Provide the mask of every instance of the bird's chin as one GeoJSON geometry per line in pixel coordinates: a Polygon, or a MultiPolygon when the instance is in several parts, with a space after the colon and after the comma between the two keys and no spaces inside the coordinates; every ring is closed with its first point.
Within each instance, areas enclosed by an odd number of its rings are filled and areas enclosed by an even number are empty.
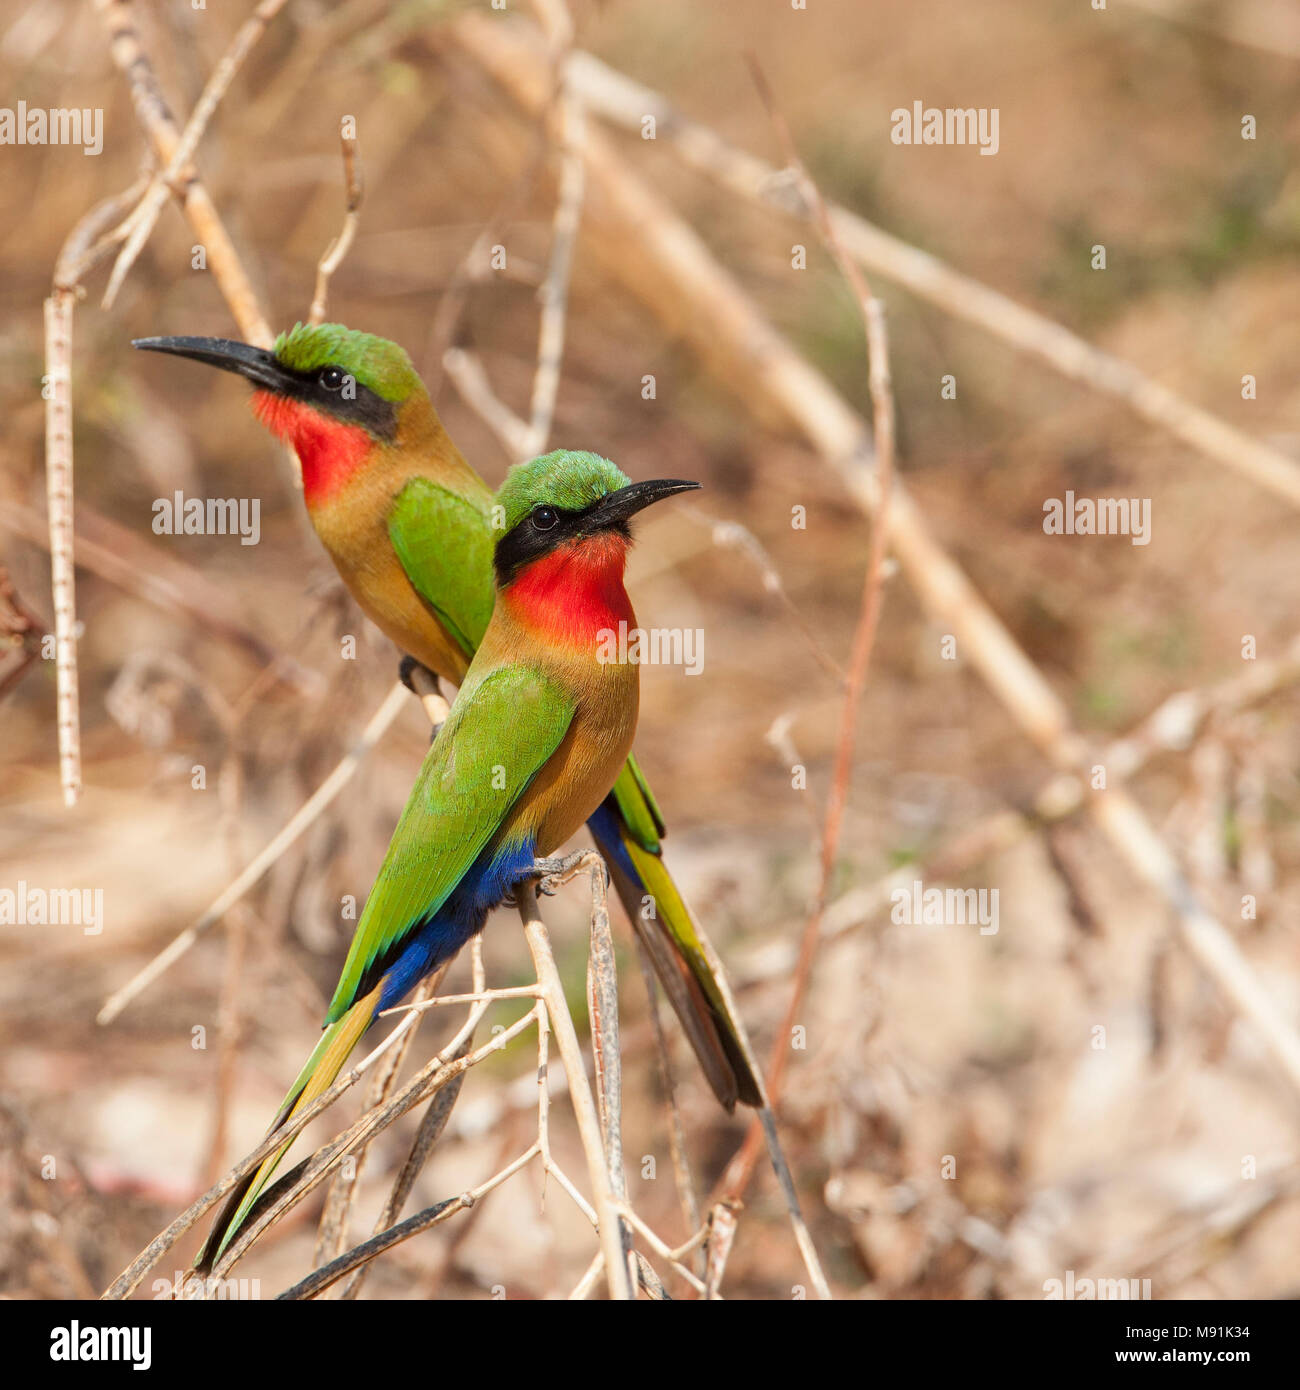
{"type": "Polygon", "coordinates": [[[266,390],[254,390],[251,400],[251,406],[254,416],[273,434],[287,444],[293,446],[300,424],[301,407],[295,402],[266,390]]]}

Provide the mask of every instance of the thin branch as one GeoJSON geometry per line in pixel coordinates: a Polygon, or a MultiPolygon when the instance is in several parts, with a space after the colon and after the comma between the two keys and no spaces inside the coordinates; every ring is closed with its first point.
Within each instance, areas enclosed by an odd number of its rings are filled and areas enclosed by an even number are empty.
{"type": "MultiPolygon", "coordinates": [[[[587,996],[598,1105],[610,1191],[616,1204],[627,1206],[627,1189],[622,1142],[622,1096],[617,973],[608,909],[608,873],[603,858],[594,850],[585,852],[578,861],[588,869],[592,902],[587,980],[587,996]]],[[[625,1259],[632,1251],[623,1228],[625,1259]]],[[[635,1264],[629,1270],[629,1278],[636,1283],[635,1264]]]]}
{"type": "Polygon", "coordinates": [[[344,174],[345,198],[345,216],[343,226],[338,236],[333,239],[318,263],[315,291],[309,314],[309,323],[316,324],[324,322],[329,283],[353,244],[358,226],[363,194],[363,188],[357,155],[357,142],[355,136],[341,132],[341,146],[344,174]]]}
{"type": "Polygon", "coordinates": [[[215,1204],[223,1199],[235,1185],[285,1142],[295,1136],[357,1082],[402,1035],[406,1029],[415,1025],[413,1015],[409,1023],[405,1020],[359,1063],[343,1075],[314,1102],[280,1128],[268,1134],[257,1147],[169,1224],[112,1283],[102,1296],[105,1301],[128,1298],[149,1271],[215,1204]]]}
{"type": "Polygon", "coordinates": [[[126,238],[114,266],[102,302],[105,311],[111,308],[125,278],[151,234],[170,193],[174,191],[183,202],[188,197],[186,170],[213,115],[247,56],[270,22],[284,5],[285,0],[263,0],[244,23],[211,75],[187,124],[173,148],[164,168],[155,177],[141,202],[119,230],[126,238]]]}
{"type": "MultiPolygon", "coordinates": [[[[182,138],[169,109],[134,18],[134,0],[94,0],[109,37],[111,58],[127,81],[136,116],[160,164],[169,166],[182,138]]],[[[182,209],[207,253],[208,269],[221,290],[246,342],[269,348],[274,337],[238,255],[210,197],[196,173],[189,174],[183,189],[182,209]]]]}
{"type": "Polygon", "coordinates": [[[74,806],[81,793],[81,769],[73,533],[73,455],[71,389],[72,326],[75,291],[57,286],[44,305],[46,383],[45,448],[56,666],[56,716],[60,782],[65,806],[74,806]]]}
{"type": "MultiPolygon", "coordinates": [[[[359,1146],[350,1165],[341,1165],[329,1187],[318,1228],[312,1267],[319,1267],[346,1249],[348,1219],[358,1190],[370,1147],[364,1144],[359,1146]]],[[[417,1028],[406,1030],[401,1043],[387,1053],[382,1064],[374,1070],[369,1090],[364,1103],[367,1110],[373,1109],[388,1099],[415,1037],[417,1028]]],[[[446,961],[435,973],[417,986],[415,1002],[423,1001],[440,983],[451,963],[446,961]]],[[[468,1052],[470,1039],[466,1039],[461,1049],[468,1052]]],[[[434,1102],[444,1093],[438,1092],[434,1102]]]]}
{"type": "Polygon", "coordinates": [[[558,196],[553,223],[552,251],[547,274],[539,293],[541,308],[536,370],[533,383],[526,457],[543,453],[551,432],[559,385],[564,346],[568,291],[585,187],[583,148],[585,140],[585,119],[580,101],[565,90],[560,96],[561,162],[558,196]]]}
{"type": "Polygon", "coordinates": [[[333,1283],[400,1243],[473,1206],[484,1196],[523,1168],[539,1154],[539,1145],[535,1142],[512,1162],[488,1179],[460,1195],[427,1208],[408,1219],[373,1236],[369,1240],[340,1256],[279,1295],[278,1300],[293,1301],[311,1298],[333,1283]]]}
{"type": "MultiPolygon", "coordinates": [[[[474,1007],[459,1033],[419,1071],[399,1093],[380,1107],[366,1112],[348,1129],[306,1159],[304,1163],[271,1188],[211,1270],[213,1279],[222,1278],[263,1234],[326,1179],[353,1152],[430,1095],[502,1048],[530,1024],[529,1013],[476,1050],[456,1058],[463,1039],[476,1027],[488,1005],[474,1007]]],[[[281,1144],[302,1128],[297,1118],[276,1131],[281,1144]]],[[[399,1036],[420,1017],[409,1012],[390,1037],[399,1036]]]]}
{"type": "MultiPolygon", "coordinates": [[[[876,497],[870,546],[857,625],[854,636],[832,781],[824,818],[818,887],[813,909],[805,924],[786,1013],[774,1039],[766,1080],[772,1106],[779,1105],[791,1053],[790,1037],[804,1006],[838,855],[852,765],[859,706],[883,604],[883,572],[889,533],[889,506],[893,486],[895,422],[883,304],[873,297],[864,277],[837,240],[819,190],[800,159],[790,130],[755,59],[750,59],[753,76],[786,155],[807,200],[817,209],[820,232],[857,300],[865,331],[876,451],[876,497]]],[[[764,1109],[747,1136],[742,1155],[729,1171],[728,1194],[739,1200],[753,1174],[763,1138],[770,1149],[777,1136],[771,1113],[764,1109]]],[[[793,1213],[799,1212],[793,1186],[782,1184],[793,1213]]],[[[797,1238],[808,1235],[799,1213],[795,1225],[797,1238]]]]}
{"type": "MultiPolygon", "coordinates": [[[[130,530],[83,505],[78,508],[78,524],[75,530],[75,557],[78,567],[93,572],[123,590],[169,614],[180,614],[265,666],[274,668],[281,679],[301,695],[318,696],[325,682],[317,673],[289,660],[240,620],[242,616],[225,590],[186,563],[137,538],[130,530]]],[[[0,510],[0,527],[49,550],[48,518],[8,496],[0,510]]]]}
{"type": "Polygon", "coordinates": [[[685,1133],[677,1097],[673,1070],[658,1004],[658,987],[649,955],[639,936],[636,940],[639,966],[646,994],[661,1077],[664,1086],[668,1144],[678,1196],[687,1230],[697,1229],[701,1223],[699,1204],[686,1147],[685,1133]]]}
{"type": "Polygon", "coordinates": [[[56,722],[61,788],[65,805],[75,805],[81,790],[81,772],[75,583],[73,500],[72,350],[74,306],[81,293],[80,279],[111,247],[113,238],[99,235],[140,184],[97,205],[75,225],[60,250],[54,269],[52,290],[44,305],[45,401],[45,450],[49,545],[56,648],[56,722]]]}
{"type": "Polygon", "coordinates": [[[319,818],[355,774],[365,756],[377,744],[407,704],[409,693],[400,681],[394,685],[364,729],[357,742],[280,831],[192,924],[178,935],[140,971],[106,1000],[95,1020],[103,1026],[113,1022],[129,1004],[180,959],[224,916],[226,912],[268,872],[283,854],[319,818]]]}
{"type": "Polygon", "coordinates": [[[585,1152],[611,1299],[627,1300],[632,1298],[624,1230],[612,1188],[598,1116],[573,1022],[568,1010],[559,974],[532,890],[525,888],[519,893],[518,906],[542,995],[568,1078],[570,1099],[585,1152]]]}

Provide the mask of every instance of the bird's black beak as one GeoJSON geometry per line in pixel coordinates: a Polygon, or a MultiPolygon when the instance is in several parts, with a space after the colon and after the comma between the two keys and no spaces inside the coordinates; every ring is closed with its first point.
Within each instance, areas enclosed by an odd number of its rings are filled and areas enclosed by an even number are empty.
{"type": "Polygon", "coordinates": [[[701,486],[698,482],[674,479],[658,479],[635,483],[608,494],[597,503],[588,514],[589,523],[595,529],[609,529],[625,526],[629,518],[654,503],[681,492],[697,489],[701,486]]]}
{"type": "Polygon", "coordinates": [[[189,358],[241,375],[256,386],[282,395],[296,379],[279,363],[271,352],[241,342],[217,338],[176,336],[133,339],[133,346],[138,349],[162,352],[189,358]]]}

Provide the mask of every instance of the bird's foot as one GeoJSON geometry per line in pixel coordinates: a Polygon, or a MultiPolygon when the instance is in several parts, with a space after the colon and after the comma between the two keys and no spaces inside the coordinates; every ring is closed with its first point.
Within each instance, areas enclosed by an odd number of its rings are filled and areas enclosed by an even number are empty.
{"type": "Polygon", "coordinates": [[[402,656],[399,665],[399,677],[402,683],[414,694],[421,697],[428,693],[439,693],[438,677],[422,663],[412,656],[408,654],[402,656]]]}
{"type": "Polygon", "coordinates": [[[402,683],[420,699],[431,722],[431,742],[436,738],[449,711],[448,702],[441,692],[439,677],[426,666],[409,655],[404,655],[399,664],[399,677],[402,683]]]}
{"type": "Polygon", "coordinates": [[[551,896],[580,872],[599,866],[602,873],[607,876],[607,870],[603,859],[596,850],[587,849],[562,857],[535,859],[527,877],[536,879],[536,891],[540,894],[551,896]]]}

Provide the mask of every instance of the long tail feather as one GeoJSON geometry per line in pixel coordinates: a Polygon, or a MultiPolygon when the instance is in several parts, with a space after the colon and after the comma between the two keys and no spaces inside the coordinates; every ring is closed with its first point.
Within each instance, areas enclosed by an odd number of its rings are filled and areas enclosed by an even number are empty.
{"type": "Polygon", "coordinates": [[[588,824],[610,868],[614,886],[718,1100],[730,1111],[738,1100],[750,1106],[763,1106],[763,1092],[726,995],[691,914],[660,855],[658,836],[663,830],[654,799],[631,758],[612,793],[588,824]]]}
{"type": "MultiPolygon", "coordinates": [[[[337,1078],[348,1058],[373,1020],[382,989],[382,983],[327,1028],[284,1100],[268,1132],[273,1133],[325,1093],[337,1078]]],[[[227,1199],[194,1263],[197,1273],[206,1274],[233,1239],[292,1143],[288,1141],[235,1187],[227,1199]]]]}

